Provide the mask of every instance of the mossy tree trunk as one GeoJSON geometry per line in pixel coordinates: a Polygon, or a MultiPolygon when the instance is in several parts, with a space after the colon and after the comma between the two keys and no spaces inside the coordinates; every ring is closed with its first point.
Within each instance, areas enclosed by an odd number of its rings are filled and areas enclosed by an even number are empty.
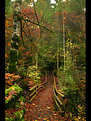
{"type": "Polygon", "coordinates": [[[18,55],[19,44],[20,36],[20,28],[21,18],[20,20],[21,12],[20,5],[18,1],[15,1],[14,4],[13,20],[13,31],[11,43],[10,56],[10,57],[9,72],[12,73],[13,73],[17,74],[17,70],[18,66],[17,67],[18,55]]]}

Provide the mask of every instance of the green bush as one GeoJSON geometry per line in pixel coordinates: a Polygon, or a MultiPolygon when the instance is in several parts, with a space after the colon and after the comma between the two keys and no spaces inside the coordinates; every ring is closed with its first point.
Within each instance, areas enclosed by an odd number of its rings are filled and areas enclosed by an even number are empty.
{"type": "Polygon", "coordinates": [[[72,87],[74,85],[74,81],[72,76],[71,75],[67,75],[66,77],[65,75],[65,79],[64,82],[66,86],[72,87]]]}
{"type": "Polygon", "coordinates": [[[20,111],[16,111],[13,115],[12,113],[12,116],[15,115],[15,118],[12,118],[10,115],[9,119],[6,115],[5,120],[6,121],[26,121],[24,119],[25,109],[21,109],[20,111]]]}
{"type": "Polygon", "coordinates": [[[18,55],[17,57],[17,51],[15,50],[10,50],[10,62],[16,62],[17,60],[18,55]]]}
{"type": "Polygon", "coordinates": [[[26,69],[22,66],[18,68],[18,73],[21,78],[27,77],[26,76],[26,69]]]}
{"type": "Polygon", "coordinates": [[[24,90],[21,88],[16,84],[15,84],[9,88],[5,90],[5,96],[8,96],[8,94],[11,90],[15,90],[17,94],[18,93],[21,93],[19,92],[24,90]]]}
{"type": "Polygon", "coordinates": [[[15,107],[17,101],[20,97],[22,93],[23,89],[21,88],[16,84],[14,85],[9,88],[5,90],[5,108],[8,109],[10,107],[15,107]]]}
{"type": "Polygon", "coordinates": [[[22,79],[20,83],[21,88],[24,88],[22,89],[27,90],[29,86],[27,81],[26,81],[22,79]]]}
{"type": "Polygon", "coordinates": [[[16,62],[11,62],[9,66],[8,65],[9,73],[13,73],[17,74],[17,71],[16,64],[17,66],[16,62]]]}
{"type": "Polygon", "coordinates": [[[18,120],[23,121],[24,121],[24,119],[25,109],[23,109],[14,113],[15,117],[15,121],[20,121],[18,120]]]}
{"type": "Polygon", "coordinates": [[[36,70],[36,66],[29,66],[27,70],[27,76],[30,77],[33,81],[37,83],[40,82],[40,76],[41,74],[39,70],[36,70]]]}
{"type": "Polygon", "coordinates": [[[14,121],[12,117],[8,118],[9,117],[5,117],[5,121],[14,121]]]}
{"type": "Polygon", "coordinates": [[[79,98],[79,93],[78,88],[74,87],[74,89],[68,88],[63,88],[64,93],[65,92],[67,100],[68,100],[68,103],[66,109],[67,112],[71,112],[72,114],[77,115],[78,113],[78,112],[77,108],[76,108],[79,103],[80,103],[79,98]]]}

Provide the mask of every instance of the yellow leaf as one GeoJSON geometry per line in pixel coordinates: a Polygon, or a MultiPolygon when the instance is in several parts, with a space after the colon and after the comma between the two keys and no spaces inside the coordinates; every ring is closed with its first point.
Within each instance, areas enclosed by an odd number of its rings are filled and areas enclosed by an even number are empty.
{"type": "Polygon", "coordinates": [[[47,107],[47,109],[50,109],[52,107],[47,107]]]}
{"type": "Polygon", "coordinates": [[[78,119],[81,119],[80,115],[79,117],[78,115],[78,119]]]}
{"type": "Polygon", "coordinates": [[[43,120],[47,120],[47,118],[43,118],[43,120]]]}
{"type": "Polygon", "coordinates": [[[36,105],[34,103],[31,105],[36,105]]]}
{"type": "Polygon", "coordinates": [[[5,53],[5,57],[8,57],[7,53],[6,55],[5,53]]]}
{"type": "Polygon", "coordinates": [[[12,90],[14,90],[14,87],[11,87],[12,90]]]}
{"type": "Polygon", "coordinates": [[[8,98],[9,97],[5,97],[6,101],[8,98]]]}
{"type": "Polygon", "coordinates": [[[52,115],[56,115],[58,114],[54,114],[52,115]]]}
{"type": "Polygon", "coordinates": [[[33,26],[30,27],[33,28],[33,26]]]}
{"type": "Polygon", "coordinates": [[[41,119],[41,117],[38,118],[41,119]]]}

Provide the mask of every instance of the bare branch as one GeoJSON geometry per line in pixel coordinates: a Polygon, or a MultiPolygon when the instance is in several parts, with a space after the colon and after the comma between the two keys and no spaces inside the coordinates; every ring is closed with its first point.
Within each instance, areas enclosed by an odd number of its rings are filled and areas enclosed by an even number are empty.
{"type": "Polygon", "coordinates": [[[38,25],[38,26],[43,28],[53,33],[57,33],[49,29],[44,26],[43,26],[40,24],[34,22],[28,19],[26,19],[22,18],[22,20],[33,23],[33,24],[38,25]]]}

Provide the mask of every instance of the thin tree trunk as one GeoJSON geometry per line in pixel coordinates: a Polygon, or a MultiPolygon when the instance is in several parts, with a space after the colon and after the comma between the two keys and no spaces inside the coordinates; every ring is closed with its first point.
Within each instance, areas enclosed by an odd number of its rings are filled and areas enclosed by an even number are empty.
{"type": "Polygon", "coordinates": [[[57,75],[59,81],[59,38],[57,41],[57,75]]]}
{"type": "Polygon", "coordinates": [[[62,15],[63,27],[62,26],[63,30],[63,45],[64,57],[64,82],[65,80],[65,55],[66,57],[65,49],[65,30],[64,17],[64,13],[63,2],[62,3],[62,15]]]}
{"type": "Polygon", "coordinates": [[[63,44],[64,56],[64,73],[65,71],[65,29],[64,20],[64,11],[62,15],[63,15],[62,17],[63,21],[63,44]]]}
{"type": "Polygon", "coordinates": [[[38,68],[38,55],[37,51],[35,55],[36,65],[36,71],[38,68]]]}

